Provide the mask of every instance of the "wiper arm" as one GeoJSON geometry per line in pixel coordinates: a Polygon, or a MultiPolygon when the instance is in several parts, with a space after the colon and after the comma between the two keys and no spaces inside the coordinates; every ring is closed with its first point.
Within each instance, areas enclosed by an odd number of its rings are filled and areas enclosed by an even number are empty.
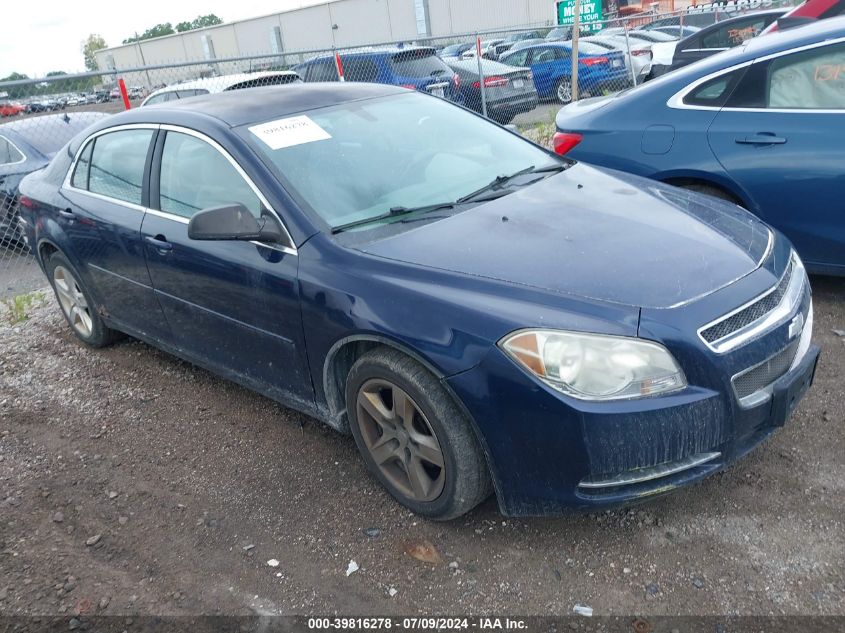
{"type": "Polygon", "coordinates": [[[354,221],[336,226],[331,229],[331,234],[336,234],[352,228],[384,220],[416,213],[426,213],[437,210],[451,208],[457,203],[451,202],[440,203],[413,207],[398,206],[390,208],[388,212],[375,216],[354,221]]]}
{"type": "Polygon", "coordinates": [[[457,200],[458,204],[470,201],[487,192],[495,191],[499,194],[495,197],[506,195],[506,191],[497,191],[503,185],[520,176],[535,173],[543,173],[561,171],[567,169],[570,165],[564,163],[554,164],[538,168],[533,165],[509,175],[500,175],[483,187],[462,197],[457,200]]]}

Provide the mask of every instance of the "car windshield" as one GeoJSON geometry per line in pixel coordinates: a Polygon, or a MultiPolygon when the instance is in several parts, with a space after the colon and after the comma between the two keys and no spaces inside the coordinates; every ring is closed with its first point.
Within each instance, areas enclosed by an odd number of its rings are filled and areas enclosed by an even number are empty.
{"type": "MultiPolygon", "coordinates": [[[[387,214],[396,209],[407,209],[453,202],[486,186],[499,176],[508,175],[533,167],[539,169],[561,164],[557,158],[502,128],[436,97],[410,92],[404,94],[346,103],[237,129],[240,135],[271,162],[288,191],[332,228],[387,214]]],[[[524,176],[529,182],[549,174],[524,176]]]]}

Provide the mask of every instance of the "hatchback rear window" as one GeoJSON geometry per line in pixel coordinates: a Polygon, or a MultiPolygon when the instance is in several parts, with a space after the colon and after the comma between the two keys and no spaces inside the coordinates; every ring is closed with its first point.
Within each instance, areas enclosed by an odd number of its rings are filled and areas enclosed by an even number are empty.
{"type": "Polygon", "coordinates": [[[394,71],[397,75],[407,77],[426,77],[449,73],[448,67],[430,50],[416,50],[403,52],[392,55],[391,62],[394,71]]]}

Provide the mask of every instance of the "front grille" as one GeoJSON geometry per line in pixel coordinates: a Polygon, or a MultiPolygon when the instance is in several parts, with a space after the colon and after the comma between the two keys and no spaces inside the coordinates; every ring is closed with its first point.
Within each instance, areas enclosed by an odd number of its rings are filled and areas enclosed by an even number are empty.
{"type": "Polygon", "coordinates": [[[739,374],[732,379],[733,386],[736,396],[740,401],[745,398],[768,386],[786,373],[792,364],[799,346],[800,339],[797,339],[785,348],[765,361],[739,374]]]}
{"type": "Polygon", "coordinates": [[[794,264],[791,260],[789,266],[775,289],[767,295],[731,316],[701,331],[701,336],[707,343],[714,343],[734,333],[764,316],[778,306],[786,293],[794,268],[794,264]]]}

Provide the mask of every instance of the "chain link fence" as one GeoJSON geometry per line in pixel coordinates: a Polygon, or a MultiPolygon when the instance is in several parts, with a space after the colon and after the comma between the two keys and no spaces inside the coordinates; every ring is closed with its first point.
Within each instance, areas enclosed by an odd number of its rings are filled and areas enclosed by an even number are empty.
{"type": "MultiPolygon", "coordinates": [[[[638,84],[651,77],[656,53],[669,54],[681,38],[729,16],[724,10],[692,10],[670,13],[649,12],[611,20],[581,24],[574,42],[572,25],[512,28],[398,42],[375,43],[364,48],[297,51],[236,58],[192,60],[0,84],[0,294],[12,294],[44,284],[18,224],[18,183],[28,173],[44,167],[69,139],[98,119],[131,107],[142,107],[203,94],[265,85],[333,81],[378,82],[426,92],[471,109],[501,124],[515,124],[519,130],[541,143],[550,140],[556,110],[575,99],[610,94],[638,84]]],[[[742,32],[736,43],[757,33],[742,32]]],[[[763,9],[776,5],[768,1],[763,9]]]]}

